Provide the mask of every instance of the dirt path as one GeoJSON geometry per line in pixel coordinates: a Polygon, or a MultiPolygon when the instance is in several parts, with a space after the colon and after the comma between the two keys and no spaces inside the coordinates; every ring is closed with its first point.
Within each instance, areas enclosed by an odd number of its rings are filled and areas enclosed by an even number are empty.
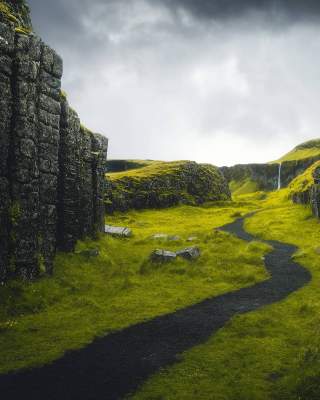
{"type": "MultiPolygon", "coordinates": [[[[271,275],[270,279],[256,285],[210,299],[168,315],[158,317],[148,322],[139,324],[97,340],[83,349],[68,353],[62,358],[44,367],[8,375],[0,376],[0,388],[1,398],[8,400],[111,400],[120,399],[126,395],[135,392],[144,381],[161,368],[174,364],[178,355],[196,345],[203,343],[235,315],[252,311],[264,306],[281,300],[310,281],[311,277],[309,272],[291,259],[297,247],[274,241],[267,241],[275,249],[265,257],[265,265],[271,275]]],[[[221,230],[232,233],[247,241],[256,239],[243,230],[243,218],[221,228],[221,230]]]]}

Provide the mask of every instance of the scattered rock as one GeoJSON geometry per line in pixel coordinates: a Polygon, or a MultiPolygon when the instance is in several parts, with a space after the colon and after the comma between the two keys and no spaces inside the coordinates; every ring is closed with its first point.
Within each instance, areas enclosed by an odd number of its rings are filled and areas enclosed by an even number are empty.
{"type": "Polygon", "coordinates": [[[198,240],[198,238],[194,236],[192,236],[187,239],[188,242],[192,242],[198,240]]]}
{"type": "Polygon", "coordinates": [[[199,258],[200,256],[200,249],[197,247],[190,247],[177,252],[176,255],[184,258],[189,260],[193,260],[199,258]]]}
{"type": "Polygon", "coordinates": [[[132,230],[126,227],[117,227],[113,226],[105,225],[105,233],[113,236],[124,237],[131,237],[132,235],[132,230]]]}
{"type": "Polygon", "coordinates": [[[75,253],[80,255],[82,256],[90,258],[91,257],[97,257],[101,254],[100,253],[98,249],[89,249],[85,250],[75,253]]]}
{"type": "Polygon", "coordinates": [[[168,235],[166,234],[158,233],[160,234],[156,234],[152,236],[152,239],[157,240],[166,240],[168,239],[168,235]]]}
{"type": "Polygon", "coordinates": [[[178,241],[182,239],[178,236],[173,236],[175,235],[171,236],[168,236],[168,240],[171,241],[178,241]]]}
{"type": "Polygon", "coordinates": [[[160,233],[152,236],[152,239],[157,240],[163,240],[174,241],[178,241],[182,239],[179,236],[175,235],[171,235],[160,233]]]}
{"type": "Polygon", "coordinates": [[[170,251],[157,249],[151,255],[150,259],[154,262],[169,262],[175,259],[176,259],[176,253],[170,251]]]}

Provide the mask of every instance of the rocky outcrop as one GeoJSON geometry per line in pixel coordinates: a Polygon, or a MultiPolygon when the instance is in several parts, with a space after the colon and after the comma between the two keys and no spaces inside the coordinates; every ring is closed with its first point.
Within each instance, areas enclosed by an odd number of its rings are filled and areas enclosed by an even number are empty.
{"type": "MultiPolygon", "coordinates": [[[[248,178],[257,184],[258,190],[262,190],[269,191],[276,190],[278,186],[279,164],[275,163],[270,164],[249,164],[237,165],[230,167],[223,167],[220,169],[223,174],[229,183],[233,181],[242,181],[248,178]]],[[[316,156],[299,160],[289,161],[285,161],[281,163],[281,187],[287,187],[293,179],[302,173],[316,161],[320,159],[320,156],[316,156]]]]}
{"type": "Polygon", "coordinates": [[[320,167],[316,167],[312,173],[313,180],[313,184],[307,184],[305,189],[291,193],[291,196],[294,203],[301,204],[310,204],[314,216],[320,219],[320,167]]]}
{"type": "Polygon", "coordinates": [[[57,248],[64,250],[73,250],[77,239],[94,234],[104,229],[104,177],[107,146],[107,138],[94,134],[81,126],[76,112],[71,109],[65,97],[61,93],[62,59],[38,37],[28,31],[31,27],[26,5],[21,1],[16,3],[3,2],[13,14],[0,13],[0,86],[1,90],[0,125],[0,282],[14,274],[29,280],[37,276],[42,270],[52,274],[54,256],[57,248]]]}
{"type": "Polygon", "coordinates": [[[231,196],[227,183],[219,169],[211,165],[205,164],[198,164],[194,162],[181,162],[178,167],[170,168],[171,163],[163,163],[163,171],[157,171],[157,174],[133,175],[123,176],[119,179],[111,178],[107,185],[106,196],[106,208],[108,212],[119,211],[126,211],[130,209],[159,208],[169,207],[179,204],[188,204],[197,205],[208,201],[229,200],[231,196]]]}

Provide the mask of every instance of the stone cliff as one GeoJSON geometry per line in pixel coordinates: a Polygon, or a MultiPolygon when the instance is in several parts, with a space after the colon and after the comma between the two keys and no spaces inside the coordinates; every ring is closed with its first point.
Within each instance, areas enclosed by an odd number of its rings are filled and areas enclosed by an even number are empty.
{"type": "Polygon", "coordinates": [[[230,200],[231,196],[227,183],[219,169],[211,165],[205,164],[198,164],[194,162],[186,161],[178,162],[151,162],[144,167],[140,167],[132,170],[110,174],[110,178],[106,192],[106,208],[108,212],[119,211],[126,211],[130,209],[157,208],[169,207],[179,204],[189,204],[194,205],[201,204],[207,201],[230,200]]]}
{"type": "Polygon", "coordinates": [[[41,271],[51,273],[53,268],[53,260],[57,249],[68,251],[73,250],[77,239],[103,231],[104,219],[104,177],[107,148],[107,139],[100,135],[92,133],[81,125],[77,113],[69,106],[66,97],[61,93],[62,61],[55,51],[48,46],[32,32],[28,9],[25,3],[21,1],[0,1],[0,89],[1,93],[0,120],[0,282],[13,275],[31,279],[39,275],[41,271]]]}
{"type": "MultiPolygon", "coordinates": [[[[279,165],[278,163],[271,163],[267,164],[249,164],[237,165],[230,167],[223,167],[220,169],[229,183],[235,181],[239,182],[249,179],[256,183],[257,190],[262,190],[269,191],[276,190],[278,185],[279,165]]],[[[320,159],[320,156],[314,156],[303,159],[284,161],[281,164],[281,187],[287,187],[290,182],[296,177],[300,175],[316,161],[320,159]]]]}

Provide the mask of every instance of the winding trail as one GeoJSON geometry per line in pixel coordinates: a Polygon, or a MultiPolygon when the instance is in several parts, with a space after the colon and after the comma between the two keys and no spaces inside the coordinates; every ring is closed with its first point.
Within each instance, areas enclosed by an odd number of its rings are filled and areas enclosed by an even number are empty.
{"type": "MultiPolygon", "coordinates": [[[[45,367],[0,376],[0,394],[2,399],[9,400],[116,400],[136,391],[143,382],[160,369],[175,363],[178,355],[196,345],[206,342],[216,331],[224,326],[234,315],[249,312],[264,306],[281,300],[300,288],[311,280],[311,275],[306,269],[293,261],[291,257],[297,248],[291,245],[274,241],[265,241],[273,246],[274,250],[265,256],[265,265],[272,278],[258,284],[216,297],[167,315],[161,316],[147,322],[133,326],[95,341],[83,349],[66,353],[62,358],[45,367]]],[[[257,239],[243,229],[244,218],[242,218],[219,229],[234,234],[244,240],[249,241],[257,239]]]]}

